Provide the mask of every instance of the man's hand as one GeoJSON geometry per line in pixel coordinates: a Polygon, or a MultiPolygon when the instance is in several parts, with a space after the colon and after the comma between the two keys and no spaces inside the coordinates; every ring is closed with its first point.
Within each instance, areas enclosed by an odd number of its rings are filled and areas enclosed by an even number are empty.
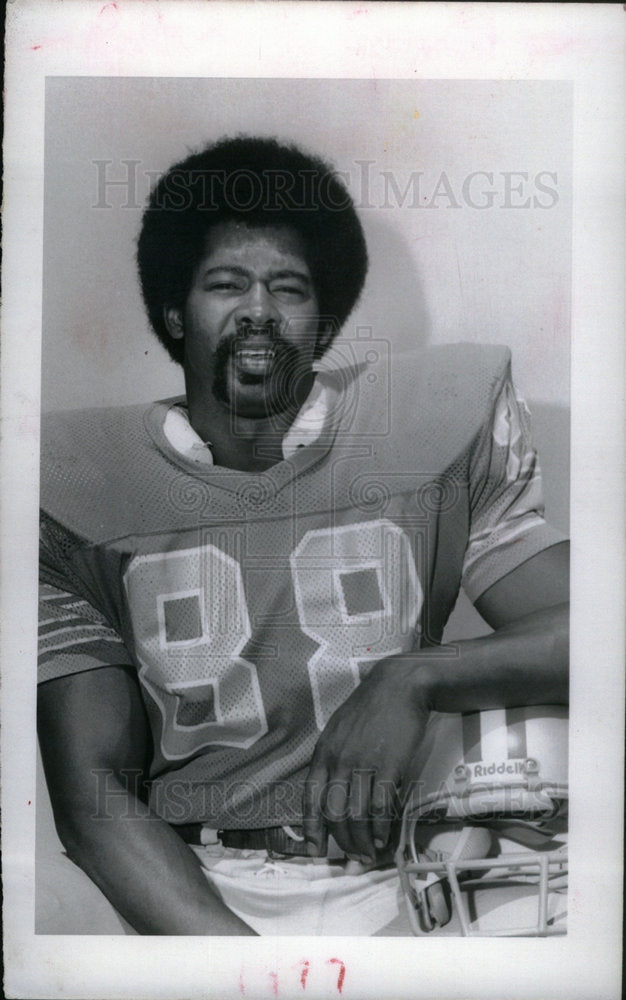
{"type": "Polygon", "coordinates": [[[416,686],[414,658],[391,658],[379,661],[359,686],[331,717],[318,741],[305,786],[304,831],[312,855],[326,854],[327,834],[331,833],[339,845],[348,855],[370,865],[388,844],[392,819],[401,817],[399,811],[405,781],[423,738],[429,712],[416,686]]]}
{"type": "Polygon", "coordinates": [[[430,711],[459,712],[527,705],[568,704],[569,607],[568,600],[567,546],[559,545],[538,554],[491,587],[477,603],[482,615],[496,631],[484,637],[459,642],[451,646],[432,647],[378,662],[360,685],[332,716],[319,739],[304,789],[304,832],[312,854],[325,854],[327,833],[332,833],[340,847],[348,854],[373,861],[388,843],[392,818],[400,818],[399,811],[409,783],[417,777],[417,757],[430,711]]]}

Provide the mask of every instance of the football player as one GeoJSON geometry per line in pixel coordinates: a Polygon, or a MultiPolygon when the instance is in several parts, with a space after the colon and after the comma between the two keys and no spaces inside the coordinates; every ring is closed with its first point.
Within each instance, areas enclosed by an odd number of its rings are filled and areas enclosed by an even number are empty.
{"type": "Polygon", "coordinates": [[[507,349],[464,344],[393,355],[388,371],[378,367],[375,350],[361,361],[339,340],[332,365],[325,361],[327,350],[358,299],[366,276],[367,254],[362,228],[346,188],[326,163],[266,137],[221,140],[171,168],[153,189],[138,241],[139,276],[150,323],[184,376],[185,396],[150,405],[57,414],[44,427],[42,446],[40,744],[58,832],[68,857],[94,882],[131,929],[144,934],[375,933],[398,914],[399,879],[391,862],[401,814],[431,714],[568,703],[566,542],[544,522],[540,475],[524,404],[515,394],[507,349]],[[493,632],[487,636],[442,646],[441,636],[462,584],[493,632]]]}

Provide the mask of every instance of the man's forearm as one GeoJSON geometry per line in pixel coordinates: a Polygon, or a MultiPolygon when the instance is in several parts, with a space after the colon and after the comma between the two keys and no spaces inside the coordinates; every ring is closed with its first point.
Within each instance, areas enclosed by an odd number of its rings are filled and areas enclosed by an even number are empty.
{"type": "Polygon", "coordinates": [[[193,852],[171,827],[130,794],[125,799],[121,784],[118,790],[113,788],[111,815],[102,819],[84,810],[60,830],[69,857],[90,876],[122,916],[141,934],[174,935],[253,935],[253,931],[227,908],[211,889],[193,852]]]}
{"type": "Polygon", "coordinates": [[[431,711],[456,713],[508,707],[568,703],[569,604],[529,612],[484,637],[390,657],[377,663],[339,709],[332,715],[318,741],[306,781],[304,797],[304,831],[312,853],[323,854],[326,834],[331,833],[346,853],[371,860],[389,841],[392,820],[388,806],[390,788],[402,789],[412,777],[431,711]],[[356,795],[352,786],[357,773],[374,776],[364,793],[361,782],[356,795]],[[324,790],[333,787],[333,797],[324,794],[324,790]]]}
{"type": "Polygon", "coordinates": [[[569,689],[569,604],[561,604],[529,615],[499,629],[487,636],[420,651],[416,657],[418,670],[414,673],[412,688],[421,706],[439,712],[458,712],[492,708],[539,704],[567,704],[569,689]]]}

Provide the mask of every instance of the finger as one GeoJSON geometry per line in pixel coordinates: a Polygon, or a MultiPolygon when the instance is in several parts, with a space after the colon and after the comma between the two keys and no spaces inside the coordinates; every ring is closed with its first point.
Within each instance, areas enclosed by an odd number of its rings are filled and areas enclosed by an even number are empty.
{"type": "Polygon", "coordinates": [[[350,853],[354,853],[366,864],[374,862],[376,857],[376,849],[374,844],[371,823],[371,794],[375,773],[373,769],[359,769],[352,772],[348,801],[348,813],[345,823],[345,836],[350,845],[350,853]]]}
{"type": "Polygon", "coordinates": [[[349,858],[367,865],[375,864],[376,852],[371,835],[370,822],[361,822],[352,820],[340,823],[330,827],[330,832],[349,858]]]}
{"type": "Polygon", "coordinates": [[[327,852],[327,839],[328,835],[324,820],[324,810],[326,790],[328,781],[328,775],[326,766],[313,764],[309,770],[305,783],[303,795],[303,833],[306,841],[309,854],[313,856],[324,856],[327,852]]]}
{"type": "Polygon", "coordinates": [[[371,831],[370,803],[371,789],[374,773],[373,769],[360,769],[350,771],[345,778],[329,786],[329,793],[326,806],[326,819],[330,830],[338,843],[349,857],[360,860],[366,865],[374,862],[376,854],[371,831]]]}
{"type": "Polygon", "coordinates": [[[396,819],[401,818],[400,790],[398,781],[377,775],[372,787],[371,798],[371,812],[372,820],[371,824],[372,836],[375,847],[379,852],[386,848],[388,844],[392,825],[396,819]]]}
{"type": "Polygon", "coordinates": [[[322,814],[324,823],[329,832],[333,836],[340,848],[348,853],[354,852],[354,847],[351,843],[346,824],[349,809],[350,775],[349,770],[335,772],[332,778],[327,781],[322,802],[322,814]]]}

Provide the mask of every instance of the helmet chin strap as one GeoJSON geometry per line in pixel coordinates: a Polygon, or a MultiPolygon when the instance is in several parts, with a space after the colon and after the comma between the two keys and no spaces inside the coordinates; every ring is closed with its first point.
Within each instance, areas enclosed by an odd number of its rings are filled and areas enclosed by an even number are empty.
{"type": "Polygon", "coordinates": [[[547,849],[551,847],[555,839],[560,831],[545,821],[530,822],[523,820],[510,819],[493,825],[494,832],[524,846],[537,850],[547,849]]]}

